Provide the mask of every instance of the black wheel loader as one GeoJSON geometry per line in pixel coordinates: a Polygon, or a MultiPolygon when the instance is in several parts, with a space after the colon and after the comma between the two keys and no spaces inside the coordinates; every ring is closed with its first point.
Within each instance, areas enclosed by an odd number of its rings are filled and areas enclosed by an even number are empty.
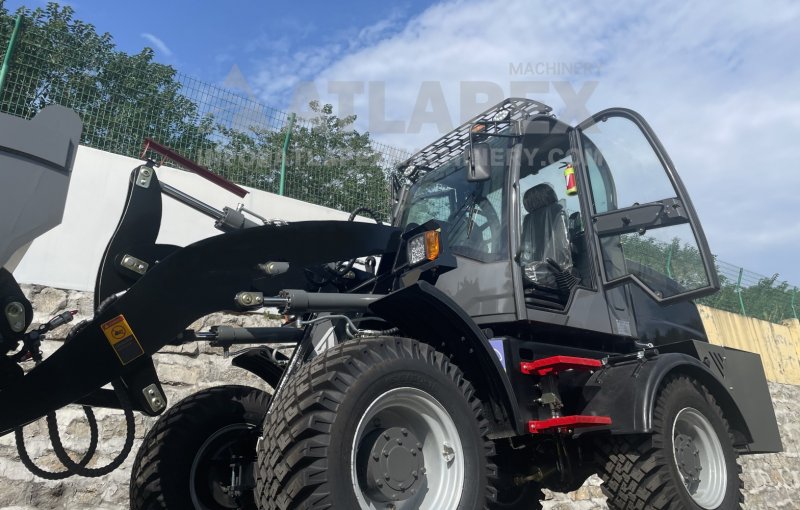
{"type": "MultiPolygon", "coordinates": [[[[268,221],[236,208],[219,211],[159,181],[152,159],[132,171],[124,212],[104,255],[95,286],[95,318],[74,327],[64,345],[43,360],[38,347],[47,330],[72,318],[67,313],[29,332],[32,308],[7,270],[1,276],[0,434],[16,432],[22,461],[41,476],[99,475],[118,466],[87,467],[97,442],[91,407],[123,409],[132,429],[133,412],[160,417],[139,450],[131,478],[131,508],[386,509],[540,509],[541,490],[572,491],[597,472],[612,509],[736,509],[743,503],[738,455],[781,451],[782,446],[760,356],[710,343],[693,300],[719,289],[714,261],[689,196],[664,148],[641,115],[625,108],[606,109],[574,127],[561,122],[542,102],[512,98],[495,105],[403,162],[391,176],[393,199],[390,224],[363,208],[373,221],[268,221]],[[203,340],[226,350],[240,346],[231,363],[260,377],[273,389],[271,398],[260,389],[229,385],[200,392],[169,408],[151,357],[166,345],[203,340]],[[223,233],[182,248],[157,244],[163,194],[212,217],[223,233]],[[53,412],[68,404],[84,405],[92,432],[88,453],[77,462],[63,452],[53,412]],[[220,310],[242,313],[274,307],[286,318],[283,327],[186,329],[195,319],[220,310]],[[64,472],[50,473],[35,466],[25,451],[23,425],[45,416],[64,472]],[[37,364],[25,374],[20,367],[28,359],[37,364]]],[[[9,219],[6,199],[42,203],[34,188],[21,188],[32,168],[66,188],[81,125],[70,112],[52,106],[29,123],[54,129],[51,138],[1,135],[3,218],[9,219]]],[[[1,262],[57,221],[64,196],[46,200],[57,213],[47,222],[32,207],[13,217],[23,222],[25,236],[3,230],[1,262]]],[[[242,190],[152,141],[148,146],[236,193],[242,190]]]]}

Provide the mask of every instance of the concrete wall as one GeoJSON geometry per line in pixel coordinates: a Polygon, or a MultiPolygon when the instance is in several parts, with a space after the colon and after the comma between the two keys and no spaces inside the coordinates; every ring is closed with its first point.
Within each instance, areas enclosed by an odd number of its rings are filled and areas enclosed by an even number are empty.
{"type": "MultiPolygon", "coordinates": [[[[130,172],[143,162],[135,159],[81,146],[77,153],[63,220],[61,224],[34,241],[13,273],[19,282],[40,284],[63,289],[92,290],[101,256],[116,226],[124,205],[130,172]]],[[[347,213],[253,189],[243,199],[226,191],[194,174],[161,166],[157,171],[158,178],[220,210],[225,206],[233,207],[241,202],[248,208],[267,218],[276,218],[292,221],[330,219],[347,219],[347,213]]],[[[183,246],[207,237],[220,234],[213,226],[213,220],[169,198],[164,198],[163,219],[158,242],[183,246]]]]}
{"type": "Polygon", "coordinates": [[[703,306],[698,306],[710,341],[713,343],[748,351],[760,353],[767,378],[771,381],[799,385],[800,381],[800,321],[793,319],[788,320],[781,324],[776,324],[747,317],[740,315],[703,306]]]}

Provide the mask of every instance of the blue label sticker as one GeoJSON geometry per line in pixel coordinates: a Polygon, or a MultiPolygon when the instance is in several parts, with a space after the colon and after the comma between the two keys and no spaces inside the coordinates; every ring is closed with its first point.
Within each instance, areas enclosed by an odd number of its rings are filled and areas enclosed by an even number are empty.
{"type": "Polygon", "coordinates": [[[502,367],[506,372],[506,366],[504,350],[504,340],[501,338],[493,338],[489,340],[489,342],[493,349],[502,367]]]}

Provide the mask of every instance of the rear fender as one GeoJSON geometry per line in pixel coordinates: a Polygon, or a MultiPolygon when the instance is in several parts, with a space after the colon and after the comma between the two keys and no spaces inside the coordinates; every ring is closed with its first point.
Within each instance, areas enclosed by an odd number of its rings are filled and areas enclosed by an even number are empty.
{"type": "Polygon", "coordinates": [[[716,399],[734,434],[734,444],[742,450],[751,453],[780,452],[782,448],[768,388],[759,357],[754,354],[695,341],[687,341],[660,347],[662,353],[652,358],[645,358],[607,366],[593,374],[584,386],[583,395],[587,403],[581,414],[611,416],[611,434],[630,434],[649,433],[653,431],[653,412],[659,391],[668,375],[681,373],[693,377],[704,385],[716,399]]]}

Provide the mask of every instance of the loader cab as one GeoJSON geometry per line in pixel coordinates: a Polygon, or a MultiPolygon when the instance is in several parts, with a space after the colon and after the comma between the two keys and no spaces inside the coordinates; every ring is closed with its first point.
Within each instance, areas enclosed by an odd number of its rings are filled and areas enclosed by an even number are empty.
{"type": "Polygon", "coordinates": [[[511,322],[557,326],[660,343],[689,338],[705,339],[702,324],[691,299],[714,292],[719,285],[712,259],[691,202],[668,156],[647,123],[635,112],[623,109],[606,110],[573,127],[556,119],[547,106],[531,101],[510,99],[490,109],[417,154],[405,169],[412,182],[400,205],[394,222],[405,229],[434,218],[447,225],[449,245],[458,262],[458,268],[440,275],[435,285],[453,298],[479,324],[491,326],[511,322]]]}

